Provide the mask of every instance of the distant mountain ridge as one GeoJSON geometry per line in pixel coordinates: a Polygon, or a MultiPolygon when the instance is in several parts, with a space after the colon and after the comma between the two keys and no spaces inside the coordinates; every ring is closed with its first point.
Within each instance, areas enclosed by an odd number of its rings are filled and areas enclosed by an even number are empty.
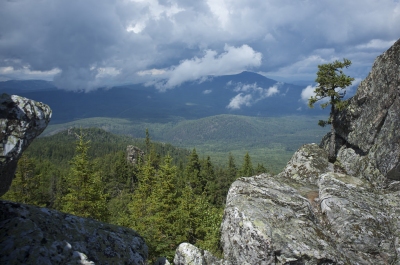
{"type": "Polygon", "coordinates": [[[168,121],[174,117],[180,117],[184,119],[194,119],[223,114],[267,117],[291,115],[317,115],[324,113],[318,108],[311,110],[300,100],[303,87],[285,83],[281,83],[252,72],[243,72],[239,74],[214,77],[209,77],[205,82],[187,82],[176,88],[161,92],[152,87],[148,87],[143,84],[126,85],[106,89],[102,88],[88,93],[59,90],[51,82],[40,80],[15,80],[0,82],[0,93],[16,94],[49,104],[53,110],[52,124],[68,122],[79,119],[95,117],[104,117],[121,118],[133,120],[168,121]]]}

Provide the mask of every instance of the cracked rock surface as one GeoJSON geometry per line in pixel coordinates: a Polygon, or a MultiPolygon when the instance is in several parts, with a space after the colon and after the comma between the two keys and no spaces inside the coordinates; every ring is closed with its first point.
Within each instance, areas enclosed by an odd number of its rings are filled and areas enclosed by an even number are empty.
{"type": "Polygon", "coordinates": [[[376,172],[368,172],[369,177],[378,184],[386,178],[394,180],[400,180],[400,67],[400,38],[394,45],[376,59],[370,72],[366,79],[361,82],[355,95],[349,101],[349,106],[341,113],[337,117],[334,122],[337,128],[337,135],[344,140],[343,144],[344,146],[339,152],[339,157],[347,156],[348,148],[352,149],[356,152],[358,156],[355,160],[364,160],[345,167],[351,171],[357,171],[360,163],[365,167],[369,165],[379,170],[376,172]]]}
{"type": "Polygon", "coordinates": [[[100,222],[87,218],[83,218],[44,208],[5,201],[0,201],[0,264],[125,264],[135,265],[145,264],[148,254],[148,248],[143,239],[134,231],[130,229],[100,222]]]}
{"type": "Polygon", "coordinates": [[[37,136],[40,135],[47,126],[50,120],[52,113],[50,107],[40,102],[37,102],[20,96],[3,94],[0,97],[0,160],[0,196],[7,192],[14,176],[18,160],[22,154],[22,153],[37,136]]]}
{"type": "MultiPolygon", "coordinates": [[[[320,163],[315,163],[318,157],[308,156],[308,151],[319,147],[315,145],[306,145],[298,150],[283,172],[276,176],[265,174],[247,178],[241,178],[234,182],[229,191],[222,226],[222,236],[221,241],[224,252],[224,264],[399,264],[400,212],[400,189],[378,189],[368,181],[352,176],[325,170],[334,167],[321,159],[320,163]],[[305,161],[308,167],[298,171],[288,170],[302,166],[305,161]],[[310,175],[314,180],[314,175],[318,175],[315,183],[310,182],[310,175]]],[[[326,152],[322,148],[319,152],[326,152]]]]}

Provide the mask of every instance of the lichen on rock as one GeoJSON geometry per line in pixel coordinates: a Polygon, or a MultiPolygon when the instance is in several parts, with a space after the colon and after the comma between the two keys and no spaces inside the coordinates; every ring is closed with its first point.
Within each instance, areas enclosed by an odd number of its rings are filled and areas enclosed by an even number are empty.
{"type": "Polygon", "coordinates": [[[15,95],[2,94],[0,97],[0,158],[0,196],[7,192],[14,176],[18,160],[22,154],[22,153],[37,136],[40,135],[47,126],[51,118],[52,111],[48,105],[15,95]]]}
{"type": "Polygon", "coordinates": [[[215,257],[209,252],[205,250],[202,250],[188,243],[182,243],[178,246],[174,259],[174,264],[177,265],[224,265],[223,261],[215,257]]]}

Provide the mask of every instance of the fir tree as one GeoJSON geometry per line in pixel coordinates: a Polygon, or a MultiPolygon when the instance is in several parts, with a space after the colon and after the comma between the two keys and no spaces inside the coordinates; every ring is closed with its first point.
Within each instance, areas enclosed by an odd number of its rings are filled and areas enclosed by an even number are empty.
{"type": "Polygon", "coordinates": [[[82,132],[78,137],[78,142],[77,140],[75,155],[70,163],[71,165],[70,173],[67,177],[66,183],[68,186],[66,195],[62,199],[62,211],[83,217],[88,217],[102,221],[107,221],[108,217],[108,212],[106,202],[106,197],[102,190],[102,184],[99,173],[93,172],[91,164],[88,157],[89,141],[85,141],[82,132]]]}
{"type": "Polygon", "coordinates": [[[203,192],[204,188],[205,181],[202,178],[201,173],[200,175],[201,169],[201,165],[195,148],[194,148],[189,157],[187,165],[185,171],[186,183],[189,183],[195,194],[200,194],[203,192]]]}
{"type": "Polygon", "coordinates": [[[38,187],[37,178],[34,173],[35,171],[35,165],[33,160],[29,158],[26,154],[23,154],[19,160],[16,172],[15,177],[9,190],[6,194],[1,197],[4,199],[22,203],[33,204],[38,204],[33,198],[37,188],[38,187]]]}
{"type": "Polygon", "coordinates": [[[257,174],[267,173],[268,171],[264,166],[263,164],[257,163],[257,166],[254,173],[257,174]]]}
{"type": "Polygon", "coordinates": [[[254,175],[254,172],[250,156],[248,151],[244,157],[244,161],[240,172],[242,176],[249,177],[254,175]]]}

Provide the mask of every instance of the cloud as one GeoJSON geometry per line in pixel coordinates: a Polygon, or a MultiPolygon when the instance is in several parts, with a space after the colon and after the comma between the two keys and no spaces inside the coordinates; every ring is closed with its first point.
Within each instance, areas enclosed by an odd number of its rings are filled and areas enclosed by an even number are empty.
{"type": "Polygon", "coordinates": [[[258,86],[257,83],[249,84],[245,84],[239,83],[235,84],[234,82],[229,81],[226,86],[234,86],[233,92],[241,92],[229,101],[231,102],[227,106],[228,109],[240,109],[244,105],[249,107],[255,103],[266,98],[279,94],[279,87],[283,84],[277,83],[272,86],[268,88],[263,88],[258,86]]]}
{"type": "Polygon", "coordinates": [[[213,50],[204,50],[204,56],[200,58],[196,57],[186,60],[181,61],[179,65],[170,68],[166,70],[164,69],[167,80],[158,82],[154,85],[160,90],[163,91],[178,86],[187,81],[192,81],[200,79],[210,75],[223,75],[239,73],[243,71],[260,65],[262,56],[261,53],[255,51],[247,45],[243,45],[240,47],[236,47],[225,45],[224,48],[224,52],[220,54],[213,50]]]}
{"type": "Polygon", "coordinates": [[[265,94],[264,92],[265,97],[269,97],[274,95],[280,92],[279,91],[279,90],[277,85],[275,85],[271,87],[266,90],[264,90],[265,94]]]}
{"type": "Polygon", "coordinates": [[[306,104],[308,104],[308,100],[313,96],[315,96],[315,92],[314,92],[316,88],[316,86],[312,86],[310,85],[308,86],[302,90],[301,95],[301,100],[306,104]]]}
{"type": "Polygon", "coordinates": [[[212,93],[212,90],[205,90],[204,89],[203,94],[208,94],[212,93]]]}
{"type": "Polygon", "coordinates": [[[243,93],[240,93],[230,100],[230,102],[228,106],[226,107],[229,109],[240,109],[242,105],[249,106],[251,106],[252,99],[252,95],[243,95],[243,93]]]}
{"type": "Polygon", "coordinates": [[[341,0],[333,1],[323,0],[291,1],[269,0],[202,0],[194,1],[172,0],[90,0],[80,1],[58,0],[17,0],[0,2],[0,78],[24,79],[33,77],[53,79],[59,87],[72,90],[93,90],[100,86],[110,86],[128,82],[156,84],[163,90],[178,86],[187,81],[200,80],[208,75],[221,75],[254,69],[267,75],[296,80],[314,80],[318,64],[346,57],[354,62],[348,73],[355,78],[365,78],[375,58],[390,46],[400,35],[400,2],[396,0],[341,0]]]}
{"type": "Polygon", "coordinates": [[[8,66],[6,67],[0,67],[0,76],[3,80],[20,79],[39,79],[48,81],[52,81],[55,75],[60,73],[61,71],[60,69],[56,68],[50,70],[44,71],[32,70],[27,66],[23,66],[17,69],[16,69],[12,66],[8,66]]]}
{"type": "Polygon", "coordinates": [[[366,43],[360,44],[355,47],[358,49],[371,49],[382,50],[387,49],[394,44],[395,40],[383,41],[385,40],[376,39],[372,39],[366,43]]]}

